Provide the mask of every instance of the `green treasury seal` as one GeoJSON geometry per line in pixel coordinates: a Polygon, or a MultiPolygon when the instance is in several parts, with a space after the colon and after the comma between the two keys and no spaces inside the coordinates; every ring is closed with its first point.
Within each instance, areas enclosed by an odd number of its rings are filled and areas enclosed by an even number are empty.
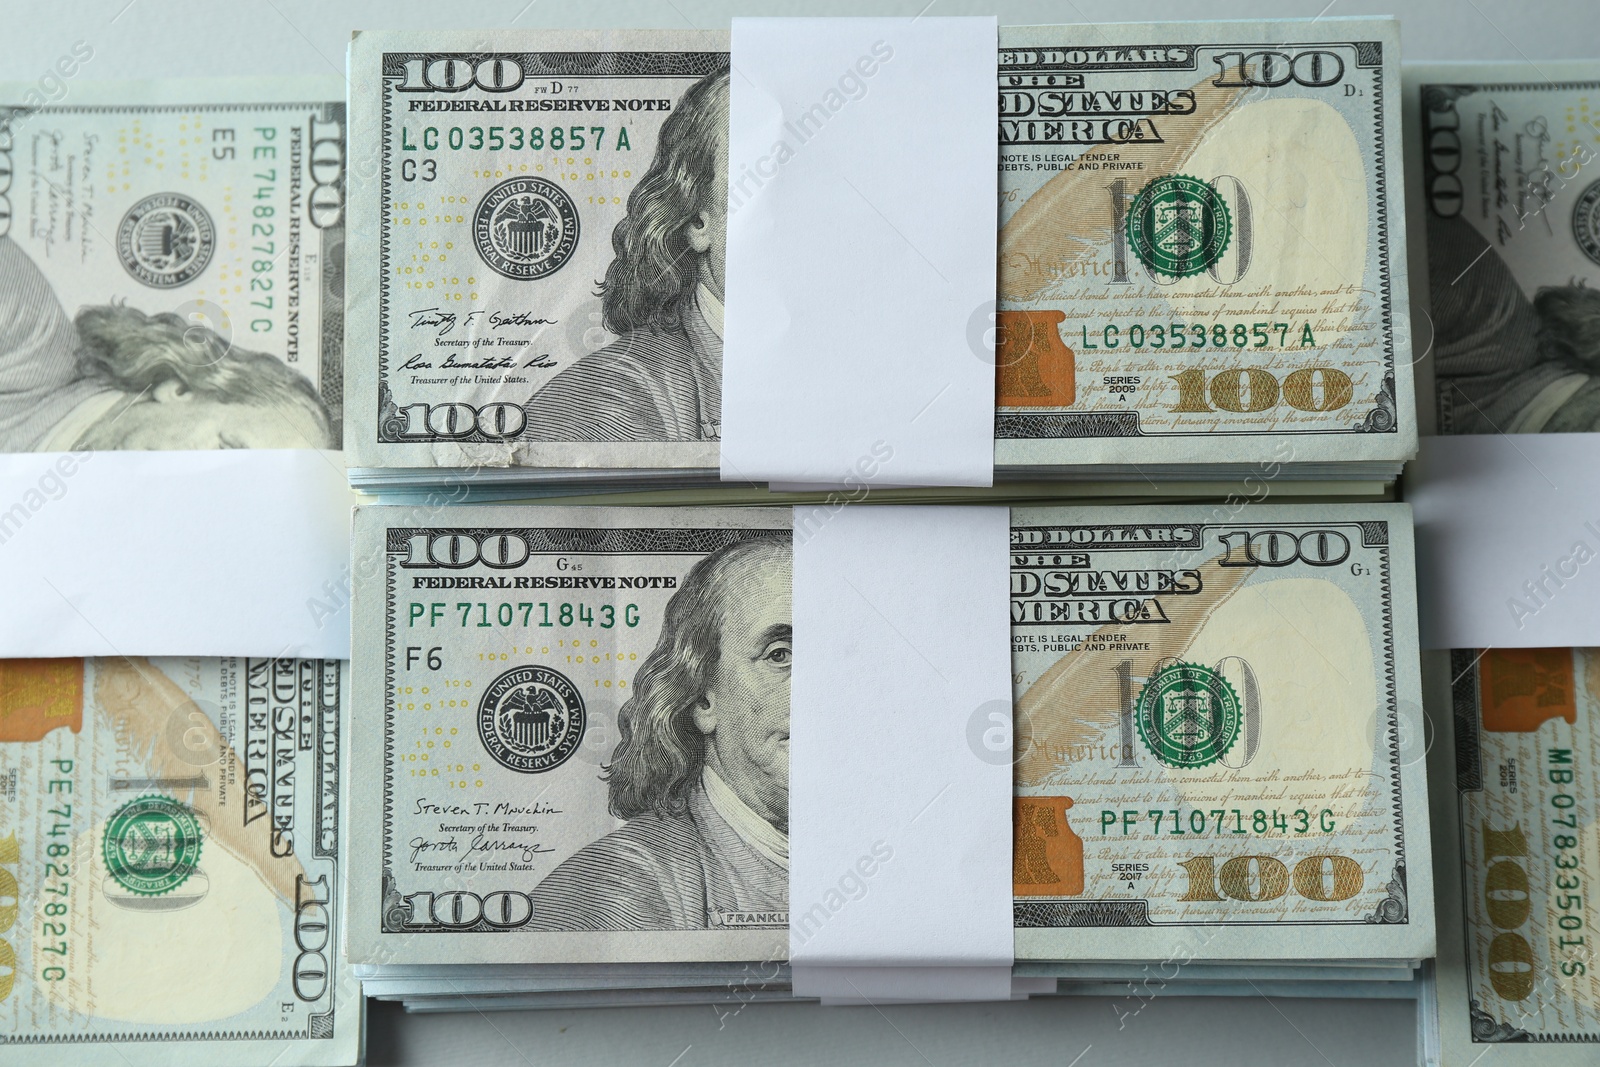
{"type": "Polygon", "coordinates": [[[1234,690],[1220,672],[1204,666],[1178,662],[1163,668],[1146,682],[1136,703],[1135,716],[1141,740],[1160,761],[1172,767],[1201,768],[1221,759],[1237,738],[1241,722],[1240,703],[1234,690]]]}
{"type": "Polygon", "coordinates": [[[112,816],[104,831],[103,852],[109,873],[122,886],[136,894],[151,896],[167,893],[181,885],[197,867],[202,844],[200,824],[190,808],[169,797],[157,795],[146,795],[129,801],[112,816]]]}
{"type": "Polygon", "coordinates": [[[1217,262],[1228,247],[1231,237],[1231,216],[1224,200],[1212,186],[1195,178],[1183,175],[1169,175],[1152,180],[1136,197],[1128,212],[1126,225],[1128,242],[1137,257],[1148,269],[1179,278],[1201,273],[1217,262]]]}

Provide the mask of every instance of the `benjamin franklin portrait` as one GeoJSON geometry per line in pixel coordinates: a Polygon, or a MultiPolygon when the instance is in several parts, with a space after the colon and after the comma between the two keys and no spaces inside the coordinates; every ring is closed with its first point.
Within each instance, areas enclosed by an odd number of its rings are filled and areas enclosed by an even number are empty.
{"type": "Polygon", "coordinates": [[[1433,352],[1440,433],[1600,432],[1600,292],[1577,279],[1566,285],[1542,287],[1529,299],[1504,261],[1472,225],[1461,219],[1428,219],[1429,285],[1435,335],[1433,352]]]}
{"type": "Polygon", "coordinates": [[[561,371],[527,403],[529,433],[545,441],[624,442],[717,440],[720,436],[721,383],[727,183],[728,73],[709,74],[685,93],[663,125],[652,165],[630,193],[627,214],[612,233],[615,256],[600,287],[604,326],[619,338],[561,371]]]}
{"type": "Polygon", "coordinates": [[[89,305],[69,319],[47,279],[23,250],[10,238],[0,238],[0,452],[134,449],[325,448],[336,445],[329,414],[309,380],[274,356],[238,348],[209,328],[169,312],[152,315],[122,304],[89,305]]]}
{"type": "Polygon", "coordinates": [[[786,544],[761,541],[732,545],[699,561],[669,602],[659,639],[634,678],[632,696],[619,713],[620,740],[605,771],[611,812],[625,825],[583,848],[556,867],[535,889],[533,928],[566,931],[685,930],[721,927],[728,917],[787,912],[789,695],[792,652],[792,549],[786,544]]]}

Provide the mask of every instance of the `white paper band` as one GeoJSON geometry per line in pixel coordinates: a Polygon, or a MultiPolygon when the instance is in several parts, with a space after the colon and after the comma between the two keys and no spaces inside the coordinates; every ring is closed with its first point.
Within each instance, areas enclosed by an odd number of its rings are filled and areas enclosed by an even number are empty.
{"type": "Polygon", "coordinates": [[[799,485],[992,485],[993,476],[994,372],[992,335],[970,329],[976,314],[986,328],[995,297],[996,225],[993,212],[970,207],[995,202],[998,169],[997,32],[994,18],[733,19],[721,456],[723,479],[799,485]]]}
{"type": "Polygon", "coordinates": [[[1414,509],[1417,535],[1420,632],[1422,648],[1581,647],[1600,645],[1600,433],[1424,436],[1419,457],[1405,475],[1405,497],[1414,509]]]}
{"type": "Polygon", "coordinates": [[[349,517],[351,501],[341,454],[306,451],[226,450],[198,452],[91,452],[0,455],[0,587],[6,590],[6,611],[0,614],[0,658],[130,655],[349,657],[349,517]]]}
{"type": "Polygon", "coordinates": [[[856,507],[836,511],[796,508],[790,763],[790,956],[796,993],[830,999],[1006,999],[1013,962],[1008,510],[1000,507],[856,507]]]}

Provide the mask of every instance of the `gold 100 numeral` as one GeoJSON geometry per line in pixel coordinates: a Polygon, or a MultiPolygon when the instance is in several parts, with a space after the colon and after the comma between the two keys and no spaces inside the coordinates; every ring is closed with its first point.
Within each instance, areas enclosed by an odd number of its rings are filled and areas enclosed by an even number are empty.
{"type": "Polygon", "coordinates": [[[1488,865],[1483,886],[1484,906],[1488,919],[1497,931],[1489,945],[1487,958],[1490,983],[1504,1000],[1516,1002],[1526,999],[1533,991],[1535,983],[1533,950],[1526,938],[1518,931],[1530,917],[1532,900],[1528,876],[1520,861],[1529,855],[1527,840],[1519,825],[1515,825],[1507,831],[1481,827],[1483,860],[1488,865]]]}
{"type": "MultiPolygon", "coordinates": [[[[20,861],[20,849],[15,833],[0,839],[0,934],[5,934],[12,928],[18,916],[20,888],[14,873],[6,868],[18,865],[20,861]]],[[[14,949],[8,940],[0,939],[0,1003],[8,998],[13,988],[16,974],[16,958],[14,949]]]]}
{"type": "Polygon", "coordinates": [[[1179,899],[1185,901],[1221,901],[1227,898],[1249,902],[1263,902],[1283,897],[1292,882],[1298,895],[1305,899],[1322,902],[1342,901],[1358,894],[1364,886],[1364,873],[1359,863],[1343,855],[1318,854],[1305,857],[1296,864],[1292,872],[1277,858],[1264,855],[1235,856],[1222,863],[1219,871],[1214,856],[1199,856],[1180,862],[1188,876],[1188,891],[1179,899]]]}
{"type": "Polygon", "coordinates": [[[1341,409],[1353,398],[1353,382],[1345,372],[1331,367],[1306,367],[1290,372],[1281,379],[1260,366],[1219,370],[1208,379],[1205,368],[1191,368],[1169,377],[1179,386],[1179,400],[1171,410],[1178,413],[1211,413],[1218,409],[1234,413],[1259,413],[1275,407],[1281,399],[1297,410],[1309,412],[1323,412],[1341,409]]]}

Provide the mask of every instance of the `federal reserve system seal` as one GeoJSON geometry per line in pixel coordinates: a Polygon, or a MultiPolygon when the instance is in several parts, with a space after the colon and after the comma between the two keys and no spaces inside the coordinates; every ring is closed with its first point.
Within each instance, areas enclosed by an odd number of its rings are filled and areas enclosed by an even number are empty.
{"type": "Polygon", "coordinates": [[[202,844],[201,826],[189,807],[167,796],[147,794],[122,805],[107,823],[103,840],[103,853],[109,874],[119,884],[134,894],[149,896],[165,894],[183,884],[197,868],[202,844]]]}
{"type": "Polygon", "coordinates": [[[1200,768],[1220,760],[1237,738],[1241,723],[1240,702],[1233,688],[1220,672],[1204,666],[1178,662],[1163,668],[1147,681],[1140,693],[1134,713],[1139,733],[1146,747],[1165,765],[1183,768],[1200,768]]]}
{"type": "Polygon", "coordinates": [[[1600,266],[1600,180],[1596,180],[1587,186],[1579,196],[1573,208],[1572,229],[1578,246],[1589,259],[1600,266]]]}
{"type": "Polygon", "coordinates": [[[503,766],[522,773],[539,773],[560,766],[579,748],[587,721],[581,696],[572,682],[559,672],[541,665],[517,667],[501,674],[486,689],[479,703],[477,720],[480,739],[486,751],[503,766]]]}
{"type": "Polygon", "coordinates": [[[217,241],[214,225],[209,213],[196,201],[178,193],[158,193],[140,200],[124,216],[118,228],[117,245],[120,260],[130,275],[149,287],[163,289],[180,287],[198,276],[210,262],[217,241]]]}
{"type": "Polygon", "coordinates": [[[1185,175],[1169,175],[1152,180],[1138,195],[1128,211],[1126,229],[1129,246],[1146,268],[1177,278],[1187,277],[1204,271],[1217,262],[1229,245],[1232,226],[1230,213],[1223,198],[1210,184],[1185,175]]]}
{"type": "Polygon", "coordinates": [[[495,185],[481,200],[474,216],[473,232],[479,255],[490,268],[507,278],[531,281],[552,274],[564,265],[576,249],[580,230],[577,209],[568,195],[556,185],[539,177],[516,177],[495,185]]]}

